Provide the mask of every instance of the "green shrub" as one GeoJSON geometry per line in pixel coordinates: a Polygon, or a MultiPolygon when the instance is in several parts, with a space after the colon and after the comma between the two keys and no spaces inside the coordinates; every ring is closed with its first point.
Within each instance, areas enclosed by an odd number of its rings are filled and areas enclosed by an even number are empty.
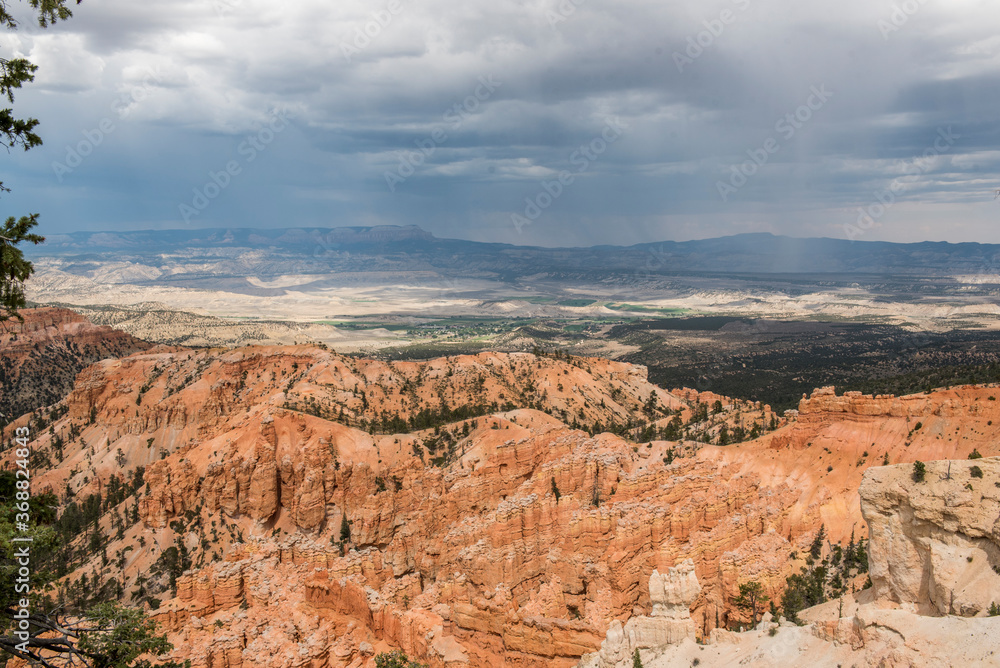
{"type": "Polygon", "coordinates": [[[919,461],[914,461],[913,467],[912,478],[914,482],[924,482],[926,475],[926,466],[923,462],[919,461]]]}
{"type": "Polygon", "coordinates": [[[421,664],[410,660],[407,655],[400,650],[395,650],[388,653],[381,653],[375,657],[375,663],[377,668],[426,668],[426,664],[421,664]]]}
{"type": "Polygon", "coordinates": [[[975,478],[983,478],[983,473],[982,469],[978,466],[973,466],[970,470],[970,475],[975,478]]]}

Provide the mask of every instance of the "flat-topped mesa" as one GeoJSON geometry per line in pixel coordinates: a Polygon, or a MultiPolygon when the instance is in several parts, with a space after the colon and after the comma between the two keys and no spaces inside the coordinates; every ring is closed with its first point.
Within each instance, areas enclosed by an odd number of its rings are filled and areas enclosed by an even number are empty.
{"type": "Polygon", "coordinates": [[[671,568],[664,575],[654,570],[649,579],[649,591],[653,608],[650,616],[642,616],[629,619],[624,626],[617,620],[612,622],[599,651],[582,656],[579,668],[627,668],[632,665],[634,652],[639,649],[641,657],[644,650],[661,650],[667,646],[679,644],[686,639],[695,640],[696,636],[695,623],[690,614],[690,607],[702,590],[695,573],[693,560],[689,559],[671,568]]]}
{"type": "Polygon", "coordinates": [[[89,321],[81,315],[67,309],[61,308],[44,307],[40,308],[24,309],[20,311],[23,321],[14,323],[13,331],[19,334],[28,334],[45,330],[49,328],[63,328],[74,324],[79,325],[90,325],[89,321]]]}
{"type": "Polygon", "coordinates": [[[151,348],[153,344],[138,340],[123,332],[107,326],[93,324],[85,317],[68,309],[53,307],[43,307],[20,310],[23,321],[12,321],[0,335],[0,346],[4,351],[5,355],[14,354],[21,349],[33,349],[39,346],[57,344],[65,345],[71,342],[74,347],[94,346],[101,345],[108,347],[127,344],[127,350],[124,354],[151,348]]]}
{"type": "Polygon", "coordinates": [[[933,402],[925,395],[913,395],[898,397],[891,395],[866,395],[856,391],[847,391],[838,397],[833,386],[815,389],[807,399],[804,394],[799,404],[798,413],[800,419],[822,414],[839,414],[863,416],[867,417],[876,416],[906,417],[926,414],[933,402]]]}
{"type": "Polygon", "coordinates": [[[893,601],[922,614],[940,615],[985,616],[991,605],[1000,602],[1000,500],[1000,457],[969,460],[927,462],[922,481],[915,480],[913,464],[871,468],[865,473],[860,489],[862,515],[869,524],[870,545],[869,549],[870,573],[876,598],[893,601]]]}

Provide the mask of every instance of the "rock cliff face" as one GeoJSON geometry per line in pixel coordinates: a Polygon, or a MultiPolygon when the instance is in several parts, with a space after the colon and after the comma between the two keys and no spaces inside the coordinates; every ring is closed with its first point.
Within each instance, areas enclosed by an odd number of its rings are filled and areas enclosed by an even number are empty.
{"type": "Polygon", "coordinates": [[[973,616],[984,615],[991,605],[1000,602],[1000,459],[993,457],[986,459],[928,462],[923,481],[915,482],[912,467],[902,466],[876,468],[867,472],[860,489],[862,512],[869,525],[871,540],[870,559],[871,577],[876,598],[897,602],[922,614],[973,616]]]}
{"type": "MultiPolygon", "coordinates": [[[[642,459],[626,441],[607,435],[594,438],[558,425],[544,413],[516,411],[491,418],[469,434],[466,453],[447,472],[410,463],[386,469],[342,462],[338,470],[321,438],[339,447],[347,441],[316,418],[281,412],[261,421],[259,434],[228,433],[233,445],[226,450],[217,439],[151,466],[146,475],[150,492],[139,497],[139,513],[152,528],[164,528],[190,511],[236,523],[246,518],[264,526],[247,530],[259,536],[273,527],[282,539],[272,549],[312,567],[301,573],[276,562],[273,580],[300,583],[306,605],[319,605],[362,621],[378,639],[432,661],[434,656],[390,630],[416,606],[441,617],[439,623],[475,665],[498,657],[515,665],[558,665],[596,648],[609,617],[645,604],[646,594],[637,584],[654,568],[665,568],[681,557],[695,558],[717,589],[721,556],[738,547],[765,560],[754,545],[768,531],[768,515],[780,517],[788,497],[764,498],[754,484],[730,480],[694,457],[663,465],[666,444],[655,444],[642,459]],[[350,549],[343,557],[336,546],[344,509],[350,521],[350,549]],[[284,532],[318,535],[308,548],[285,546],[284,532]],[[286,435],[295,435],[300,445],[293,452],[286,435]],[[379,491],[377,479],[397,480],[379,491]]],[[[160,608],[176,629],[185,623],[182,575],[177,600],[160,608]]],[[[215,614],[220,609],[213,603],[194,615],[215,614]]],[[[666,597],[657,606],[677,604],[666,597]]]]}
{"type": "MultiPolygon", "coordinates": [[[[706,646],[697,646],[688,638],[667,638],[641,655],[645,666],[660,668],[697,663],[711,668],[747,663],[764,668],[790,665],[929,668],[946,665],[996,666],[1000,658],[1000,616],[989,616],[988,607],[1000,604],[1000,458],[930,462],[921,481],[909,464],[868,469],[860,488],[862,510],[869,527],[869,557],[872,588],[803,611],[799,616],[808,623],[803,628],[782,620],[776,624],[768,613],[756,629],[742,634],[714,629],[706,646]]],[[[583,658],[580,668],[624,668],[629,665],[625,651],[644,646],[630,641],[628,628],[648,623],[643,617],[630,619],[623,627],[613,625],[599,654],[583,658]]]]}
{"type": "Polygon", "coordinates": [[[583,668],[626,668],[632,665],[634,652],[639,649],[640,657],[648,661],[652,651],[687,640],[693,641],[696,636],[695,624],[690,614],[690,607],[698,597],[701,587],[696,577],[694,563],[689,559],[669,569],[666,575],[660,575],[655,569],[649,579],[649,592],[652,609],[650,616],[632,617],[624,626],[617,620],[612,622],[598,652],[584,656],[579,665],[583,668]]]}
{"type": "Polygon", "coordinates": [[[102,359],[127,355],[151,348],[150,344],[108,327],[95,326],[83,317],[66,309],[58,308],[22,309],[23,323],[12,319],[0,332],[0,406],[3,406],[0,425],[22,414],[60,401],[73,387],[75,375],[90,364],[102,359]]]}
{"type": "Polygon", "coordinates": [[[836,408],[843,399],[822,390],[804,403],[805,418],[751,442],[723,447],[662,441],[636,442],[608,433],[591,434],[573,426],[622,425],[639,416],[662,421],[678,410],[689,416],[694,395],[667,392],[648,383],[643,368],[601,360],[492,354],[392,363],[344,357],[312,346],[198,350],[158,350],[94,364],[82,371],[63,404],[67,412],[33,442],[35,451],[52,454],[54,436],[66,442],[50,468],[40,467],[35,483],[78,498],[107,489],[112,476],[142,474],[143,486],[100,519],[110,563],[93,554],[68,580],[115,577],[129,600],[162,602],[154,613],[170,632],[178,657],[199,667],[311,666],[336,668],[370,666],[376,653],[396,646],[432,666],[570,666],[599,648],[609,629],[621,627],[623,643],[708,636],[716,626],[740,621],[731,601],[741,582],[757,579],[771,598],[776,597],[821,525],[835,543],[864,534],[856,493],[864,471],[888,457],[893,463],[938,455],[997,454],[1000,411],[988,398],[997,388],[963,388],[922,396],[907,416],[889,416],[866,409],[883,399],[848,398],[852,413],[836,408]],[[650,610],[648,627],[620,622],[650,610]]]}
{"type": "MultiPolygon", "coordinates": [[[[1000,425],[1000,388],[965,386],[903,397],[881,396],[874,397],[852,392],[837,397],[832,387],[819,389],[800,402],[797,419],[788,427],[763,437],[758,443],[771,448],[771,455],[750,460],[746,468],[770,482],[781,480],[800,488],[812,501],[833,542],[846,542],[854,529],[860,536],[865,526],[861,519],[860,498],[857,493],[863,473],[872,466],[949,459],[965,459],[976,449],[984,455],[998,453],[996,439],[1000,425]]],[[[719,455],[742,455],[748,446],[724,449],[719,455]]]]}

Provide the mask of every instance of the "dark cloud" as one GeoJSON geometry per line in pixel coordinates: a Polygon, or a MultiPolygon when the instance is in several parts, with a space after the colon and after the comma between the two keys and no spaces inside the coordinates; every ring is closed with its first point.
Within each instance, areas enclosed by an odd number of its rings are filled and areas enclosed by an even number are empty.
{"type": "Polygon", "coordinates": [[[900,177],[893,205],[867,236],[911,242],[917,234],[937,239],[999,241],[990,189],[999,179],[1000,39],[990,34],[1000,8],[969,11],[927,3],[896,26],[891,5],[851,0],[835,5],[769,0],[664,3],[651,0],[516,0],[465,4],[453,0],[266,3],[259,0],[204,0],[148,5],[112,0],[78,6],[72,19],[47,32],[25,26],[9,48],[44,63],[46,74],[18,96],[18,108],[41,119],[45,147],[4,161],[2,179],[16,189],[5,201],[14,209],[40,210],[51,231],[212,224],[249,226],[414,223],[442,235],[543,244],[633,243],[661,238],[693,238],[751,231],[842,236],[844,224],[900,177]],[[510,219],[566,170],[575,177],[532,223],[518,229],[510,219]],[[183,220],[182,209],[232,160],[240,170],[198,213],[183,220]],[[272,137],[260,135],[275,109],[286,109],[290,124],[272,137]],[[724,198],[719,191],[740,167],[753,173],[724,198]],[[959,137],[927,159],[941,127],[959,137]],[[619,139],[601,146],[601,133],[610,121],[624,128],[619,139]],[[817,108],[807,108],[817,87],[833,94],[817,108]],[[110,121],[115,129],[88,148],[98,128],[110,121]],[[77,149],[88,152],[68,171],[60,169],[77,149]],[[746,164],[774,141],[764,165],[746,164]],[[402,168],[408,175],[391,189],[386,177],[402,168]],[[582,161],[579,151],[593,143],[601,151],[582,161]],[[247,140],[269,138],[250,157],[247,140]],[[500,84],[484,93],[483,77],[500,84]]]}

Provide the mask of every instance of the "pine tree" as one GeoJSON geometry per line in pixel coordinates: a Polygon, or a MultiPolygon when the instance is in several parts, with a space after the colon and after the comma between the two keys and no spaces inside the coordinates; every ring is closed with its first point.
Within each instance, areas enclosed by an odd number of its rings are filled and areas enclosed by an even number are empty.
{"type": "Polygon", "coordinates": [[[810,548],[810,554],[813,559],[819,559],[821,555],[823,544],[825,537],[825,526],[821,525],[820,529],[810,548]]]}
{"type": "Polygon", "coordinates": [[[342,516],[342,519],[340,529],[340,538],[342,542],[349,542],[351,537],[350,526],[345,512],[342,516]]]}
{"type": "Polygon", "coordinates": [[[739,596],[733,600],[733,604],[738,608],[750,611],[751,615],[751,624],[756,626],[757,620],[757,614],[760,606],[766,603],[770,600],[768,596],[763,593],[763,587],[759,581],[751,581],[739,585],[739,596]]]}
{"type": "Polygon", "coordinates": [[[845,571],[849,571],[854,565],[856,560],[856,556],[855,533],[853,527],[849,543],[843,558],[845,571]]]}
{"type": "MultiPolygon", "coordinates": [[[[0,322],[14,318],[21,320],[18,311],[26,305],[24,294],[24,283],[33,272],[33,265],[25,259],[18,245],[24,243],[39,244],[45,238],[29,231],[37,225],[38,214],[30,214],[19,218],[12,216],[7,218],[0,229],[0,322]]],[[[0,144],[9,149],[19,146],[26,151],[42,144],[41,137],[34,131],[40,121],[33,118],[19,119],[14,116],[13,108],[0,109],[0,144]]],[[[22,57],[0,58],[0,94],[11,104],[14,100],[14,91],[33,80],[37,66],[22,57]]],[[[67,0],[30,0],[29,4],[37,11],[36,18],[38,25],[43,28],[71,16],[71,11],[65,5],[67,0]]],[[[1,3],[0,8],[0,25],[10,30],[17,30],[18,20],[7,10],[7,3],[1,3]]],[[[0,192],[9,192],[9,188],[0,181],[0,192]]]]}

